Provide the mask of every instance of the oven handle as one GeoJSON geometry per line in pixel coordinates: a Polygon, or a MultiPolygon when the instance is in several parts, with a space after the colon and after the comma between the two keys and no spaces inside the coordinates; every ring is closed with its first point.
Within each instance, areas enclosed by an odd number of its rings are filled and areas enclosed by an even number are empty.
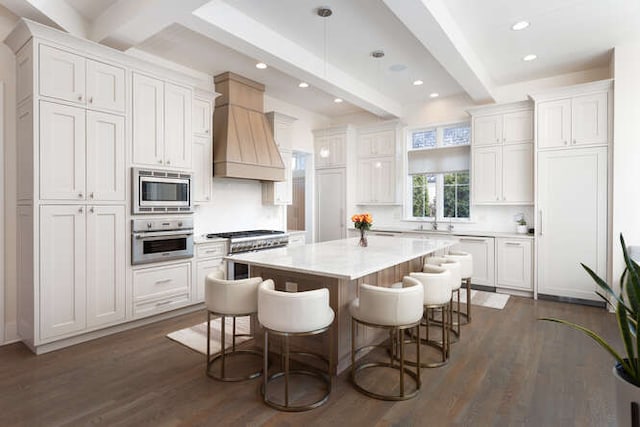
{"type": "Polygon", "coordinates": [[[174,231],[165,231],[161,232],[149,232],[137,233],[133,233],[136,239],[142,239],[152,237],[163,237],[167,236],[178,237],[188,237],[193,235],[193,232],[189,233],[177,233],[174,231]]]}

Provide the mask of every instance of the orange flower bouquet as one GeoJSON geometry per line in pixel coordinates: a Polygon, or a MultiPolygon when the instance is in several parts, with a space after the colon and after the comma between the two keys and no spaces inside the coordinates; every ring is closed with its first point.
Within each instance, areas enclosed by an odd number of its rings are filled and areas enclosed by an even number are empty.
{"type": "Polygon", "coordinates": [[[367,247],[368,243],[365,232],[370,229],[373,223],[373,217],[368,213],[364,213],[362,214],[356,214],[351,217],[353,223],[355,228],[360,230],[361,237],[360,238],[359,245],[363,247],[367,247]]]}

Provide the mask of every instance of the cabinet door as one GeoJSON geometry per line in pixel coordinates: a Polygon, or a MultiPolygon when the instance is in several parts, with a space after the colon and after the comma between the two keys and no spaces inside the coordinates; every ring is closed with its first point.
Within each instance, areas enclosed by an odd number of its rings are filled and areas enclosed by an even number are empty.
{"type": "Polygon", "coordinates": [[[133,163],[139,165],[156,166],[164,164],[164,105],[163,82],[153,78],[133,73],[133,111],[132,116],[133,138],[133,163]]]}
{"type": "Polygon", "coordinates": [[[370,181],[364,183],[371,187],[372,198],[375,203],[396,203],[396,194],[395,187],[396,183],[395,174],[395,158],[381,158],[379,159],[373,159],[370,161],[372,174],[370,181]]]}
{"type": "Polygon", "coordinates": [[[529,291],[533,291],[532,280],[532,259],[531,240],[517,239],[507,239],[499,238],[497,240],[498,247],[497,251],[498,255],[498,276],[497,285],[500,287],[506,287],[519,289],[529,291]]]}
{"type": "Polygon", "coordinates": [[[395,130],[386,130],[377,132],[360,134],[358,140],[358,157],[365,157],[395,156],[395,130]]]}
{"type": "Polygon", "coordinates": [[[368,159],[361,160],[358,160],[357,167],[357,197],[356,202],[359,204],[366,204],[374,202],[374,186],[372,182],[372,178],[374,174],[372,161],[368,159]]]}
{"type": "Polygon", "coordinates": [[[292,152],[284,150],[280,152],[285,168],[285,181],[273,183],[274,199],[274,204],[279,205],[290,205],[292,202],[292,166],[293,159],[292,152]]]}
{"type": "Polygon", "coordinates": [[[210,201],[211,197],[212,175],[213,177],[212,166],[212,145],[210,137],[193,136],[193,166],[194,172],[193,187],[193,198],[194,202],[206,202],[210,201]]]}
{"type": "Polygon", "coordinates": [[[46,200],[85,200],[85,109],[73,107],[42,101],[40,105],[40,135],[39,158],[40,170],[40,198],[46,200]]]}
{"type": "Polygon", "coordinates": [[[226,273],[225,261],[221,258],[214,258],[212,259],[203,260],[197,262],[197,266],[195,290],[195,302],[199,302],[204,300],[205,294],[205,284],[206,276],[211,273],[215,271],[220,270],[226,273]]]}
{"type": "Polygon", "coordinates": [[[39,61],[39,71],[40,95],[45,96],[52,97],[83,105],[85,104],[85,58],[71,53],[44,45],[40,45],[39,61]]]}
{"type": "Polygon", "coordinates": [[[539,103],[537,109],[537,132],[538,148],[554,148],[568,146],[571,139],[571,99],[563,99],[563,100],[544,102],[539,103]]]}
{"type": "Polygon", "coordinates": [[[481,237],[460,237],[459,242],[455,247],[460,250],[471,254],[473,262],[473,270],[472,283],[487,286],[495,286],[495,239],[489,237],[485,238],[481,237]]]}
{"type": "Polygon", "coordinates": [[[193,133],[198,135],[210,137],[211,133],[212,119],[212,103],[206,100],[195,98],[193,100],[193,133]]]}
{"type": "Polygon", "coordinates": [[[346,135],[333,135],[327,136],[317,137],[315,141],[315,164],[316,168],[323,168],[341,166],[345,166],[346,135]]]}
{"type": "Polygon", "coordinates": [[[558,150],[539,153],[538,172],[538,199],[539,219],[536,229],[538,236],[537,252],[538,286],[538,293],[601,301],[595,293],[596,286],[579,263],[584,263],[603,278],[607,272],[607,147],[599,147],[570,150],[558,150]]]}
{"type": "Polygon", "coordinates": [[[608,141],[608,115],[607,104],[608,106],[607,92],[574,97],[572,100],[572,145],[602,144],[605,145],[608,141]]]}
{"type": "Polygon", "coordinates": [[[472,194],[474,203],[492,203],[501,202],[502,194],[501,184],[502,176],[501,172],[502,168],[501,153],[502,147],[481,147],[473,150],[472,155],[473,159],[472,168],[472,194]]]}
{"type": "Polygon", "coordinates": [[[502,114],[488,116],[476,117],[473,120],[473,140],[472,142],[473,146],[494,145],[502,142],[502,131],[503,127],[502,114]]]}
{"type": "Polygon", "coordinates": [[[523,143],[529,143],[533,142],[533,112],[530,110],[504,114],[503,119],[503,137],[502,141],[504,144],[523,143]]]}
{"type": "Polygon", "coordinates": [[[316,201],[317,241],[320,242],[330,240],[343,239],[346,235],[345,218],[345,207],[346,201],[345,197],[346,185],[345,171],[344,168],[331,169],[321,170],[316,173],[316,201]]]}
{"type": "Polygon", "coordinates": [[[87,213],[86,296],[87,305],[86,310],[88,328],[124,320],[125,316],[125,258],[127,237],[125,223],[125,206],[90,206],[87,213]]]}
{"type": "Polygon", "coordinates": [[[83,330],[86,326],[85,246],[86,239],[84,206],[65,206],[49,205],[40,208],[40,336],[42,340],[83,330]]]}
{"type": "Polygon", "coordinates": [[[125,159],[125,122],[124,117],[110,114],[87,111],[86,166],[86,183],[89,201],[125,201],[125,182],[126,178],[125,159]]]}
{"type": "Polygon", "coordinates": [[[164,121],[165,131],[164,144],[165,142],[164,154],[165,164],[168,166],[185,169],[192,169],[192,148],[193,144],[192,135],[192,93],[190,89],[172,84],[165,83],[164,102],[164,121]]]}
{"type": "Polygon", "coordinates": [[[87,60],[86,69],[86,82],[87,104],[90,108],[102,109],[121,113],[125,113],[125,70],[119,67],[91,60],[87,60]]]}
{"type": "Polygon", "coordinates": [[[533,143],[526,144],[504,145],[502,151],[502,201],[511,203],[533,204],[533,143]]]}

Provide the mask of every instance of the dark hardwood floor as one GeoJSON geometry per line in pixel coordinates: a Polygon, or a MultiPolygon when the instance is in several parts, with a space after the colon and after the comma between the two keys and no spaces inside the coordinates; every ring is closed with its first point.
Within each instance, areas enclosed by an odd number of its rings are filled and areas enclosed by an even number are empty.
{"type": "Polygon", "coordinates": [[[417,398],[403,402],[385,402],[369,398],[353,390],[345,373],[336,380],[329,402],[318,409],[298,414],[282,413],[264,406],[259,397],[259,380],[237,383],[221,383],[204,374],[204,356],[166,338],[164,334],[204,321],[205,312],[194,313],[36,357],[20,343],[0,347],[0,426],[120,425],[124,426],[231,425],[307,426],[312,425],[358,426],[462,425],[475,426],[615,426],[614,384],[611,372],[613,361],[587,338],[563,326],[535,320],[539,317],[552,316],[572,320],[593,328],[619,345],[614,316],[602,309],[554,302],[511,297],[504,311],[475,306],[473,323],[464,327],[461,341],[453,345],[451,361],[446,367],[422,370],[423,389],[417,398]]]}

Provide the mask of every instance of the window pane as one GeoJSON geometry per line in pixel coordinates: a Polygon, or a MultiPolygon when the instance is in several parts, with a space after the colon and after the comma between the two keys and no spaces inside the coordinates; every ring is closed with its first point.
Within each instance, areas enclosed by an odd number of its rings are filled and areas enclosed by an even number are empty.
{"type": "Polygon", "coordinates": [[[415,149],[422,148],[432,148],[436,146],[437,131],[434,129],[429,130],[419,131],[412,133],[412,141],[411,148],[415,149]]]}
{"type": "Polygon", "coordinates": [[[457,176],[457,183],[460,184],[469,184],[469,173],[468,171],[466,172],[460,172],[456,174],[457,176]]]}
{"type": "Polygon", "coordinates": [[[469,218],[469,189],[468,184],[464,186],[459,186],[457,189],[457,213],[456,218],[469,218]]]}
{"type": "Polygon", "coordinates": [[[444,218],[469,218],[469,182],[468,171],[465,172],[445,174],[444,191],[444,198],[443,202],[444,208],[444,218]]]}
{"type": "Polygon", "coordinates": [[[414,175],[412,178],[412,194],[413,198],[412,203],[412,215],[415,217],[429,217],[433,216],[435,208],[436,186],[436,175],[414,175]]]}
{"type": "Polygon", "coordinates": [[[443,133],[443,145],[445,146],[470,144],[470,127],[467,123],[463,125],[456,125],[458,126],[444,128],[443,133]]]}
{"type": "Polygon", "coordinates": [[[444,198],[443,202],[444,206],[444,217],[449,218],[456,217],[456,211],[455,213],[456,203],[456,190],[455,186],[446,186],[445,184],[444,191],[444,198]]]}

